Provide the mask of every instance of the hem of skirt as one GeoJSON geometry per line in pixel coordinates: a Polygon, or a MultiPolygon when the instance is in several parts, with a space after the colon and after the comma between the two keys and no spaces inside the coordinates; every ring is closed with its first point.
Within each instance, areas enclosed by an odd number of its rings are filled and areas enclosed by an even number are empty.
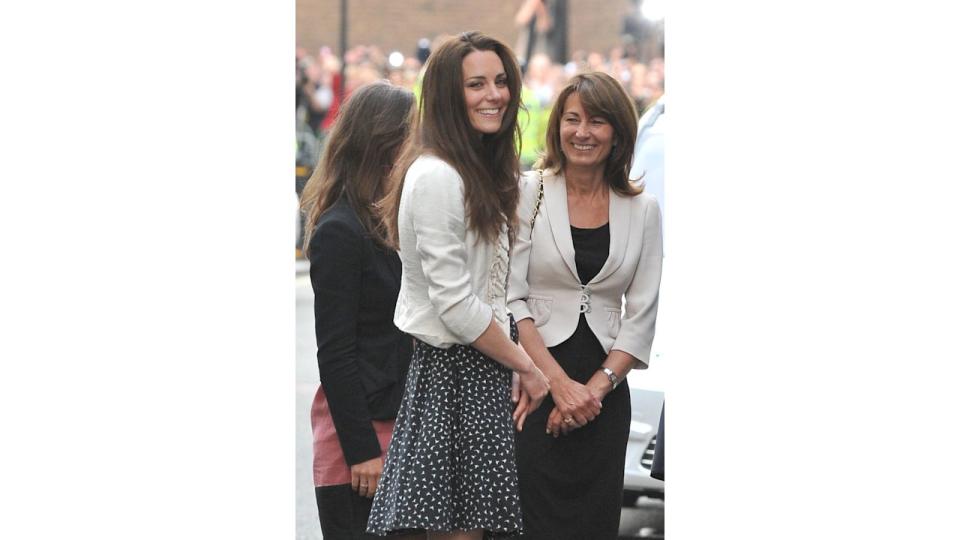
{"type": "Polygon", "coordinates": [[[521,525],[514,526],[504,525],[495,526],[479,524],[467,524],[462,526],[458,524],[449,524],[429,523],[425,524],[412,522],[407,524],[395,524],[385,527],[379,527],[375,529],[368,528],[366,533],[382,536],[407,532],[425,531],[440,532],[467,531],[481,529],[489,533],[501,535],[502,534],[519,534],[523,530],[521,525]]]}

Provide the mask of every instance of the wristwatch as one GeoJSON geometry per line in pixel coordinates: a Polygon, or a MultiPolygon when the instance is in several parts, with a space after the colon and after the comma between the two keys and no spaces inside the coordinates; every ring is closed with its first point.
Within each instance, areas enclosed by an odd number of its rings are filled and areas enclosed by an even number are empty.
{"type": "Polygon", "coordinates": [[[607,377],[611,384],[614,390],[621,381],[621,378],[611,369],[604,366],[601,370],[607,377]]]}

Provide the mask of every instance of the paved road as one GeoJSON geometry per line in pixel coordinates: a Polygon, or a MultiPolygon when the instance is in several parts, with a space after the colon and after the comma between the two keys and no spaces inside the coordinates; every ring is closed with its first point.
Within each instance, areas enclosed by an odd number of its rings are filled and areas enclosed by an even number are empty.
{"type": "Polygon", "coordinates": [[[621,512],[620,529],[620,538],[647,538],[651,540],[656,540],[664,538],[664,500],[640,497],[634,508],[623,508],[621,512]]]}
{"type": "Polygon", "coordinates": [[[313,295],[308,276],[301,274],[297,276],[296,311],[296,431],[296,540],[321,540],[322,536],[319,525],[312,478],[312,434],[309,417],[309,412],[315,392],[319,384],[319,379],[316,361],[316,345],[314,333],[313,295]]]}

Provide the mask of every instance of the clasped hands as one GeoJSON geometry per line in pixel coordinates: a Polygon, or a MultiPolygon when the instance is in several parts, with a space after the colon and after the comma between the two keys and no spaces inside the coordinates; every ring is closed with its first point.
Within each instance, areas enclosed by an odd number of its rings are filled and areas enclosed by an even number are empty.
{"type": "MultiPolygon", "coordinates": [[[[567,377],[551,382],[550,393],[555,405],[548,417],[546,428],[546,433],[555,437],[567,434],[573,430],[584,426],[599,415],[602,407],[603,392],[592,389],[587,385],[582,384],[567,377]]],[[[514,374],[513,399],[516,404],[513,419],[518,430],[522,431],[524,421],[527,415],[535,409],[526,395],[518,386],[518,377],[514,374]]]]}

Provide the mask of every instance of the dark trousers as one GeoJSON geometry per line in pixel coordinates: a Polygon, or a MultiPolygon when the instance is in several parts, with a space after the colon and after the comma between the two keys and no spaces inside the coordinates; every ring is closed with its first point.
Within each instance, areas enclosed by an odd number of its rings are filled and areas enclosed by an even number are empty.
{"type": "Polygon", "coordinates": [[[373,535],[366,534],[367,523],[373,499],[359,496],[353,489],[349,483],[331,486],[315,487],[315,490],[322,533],[324,540],[352,540],[381,538],[373,535]]]}

